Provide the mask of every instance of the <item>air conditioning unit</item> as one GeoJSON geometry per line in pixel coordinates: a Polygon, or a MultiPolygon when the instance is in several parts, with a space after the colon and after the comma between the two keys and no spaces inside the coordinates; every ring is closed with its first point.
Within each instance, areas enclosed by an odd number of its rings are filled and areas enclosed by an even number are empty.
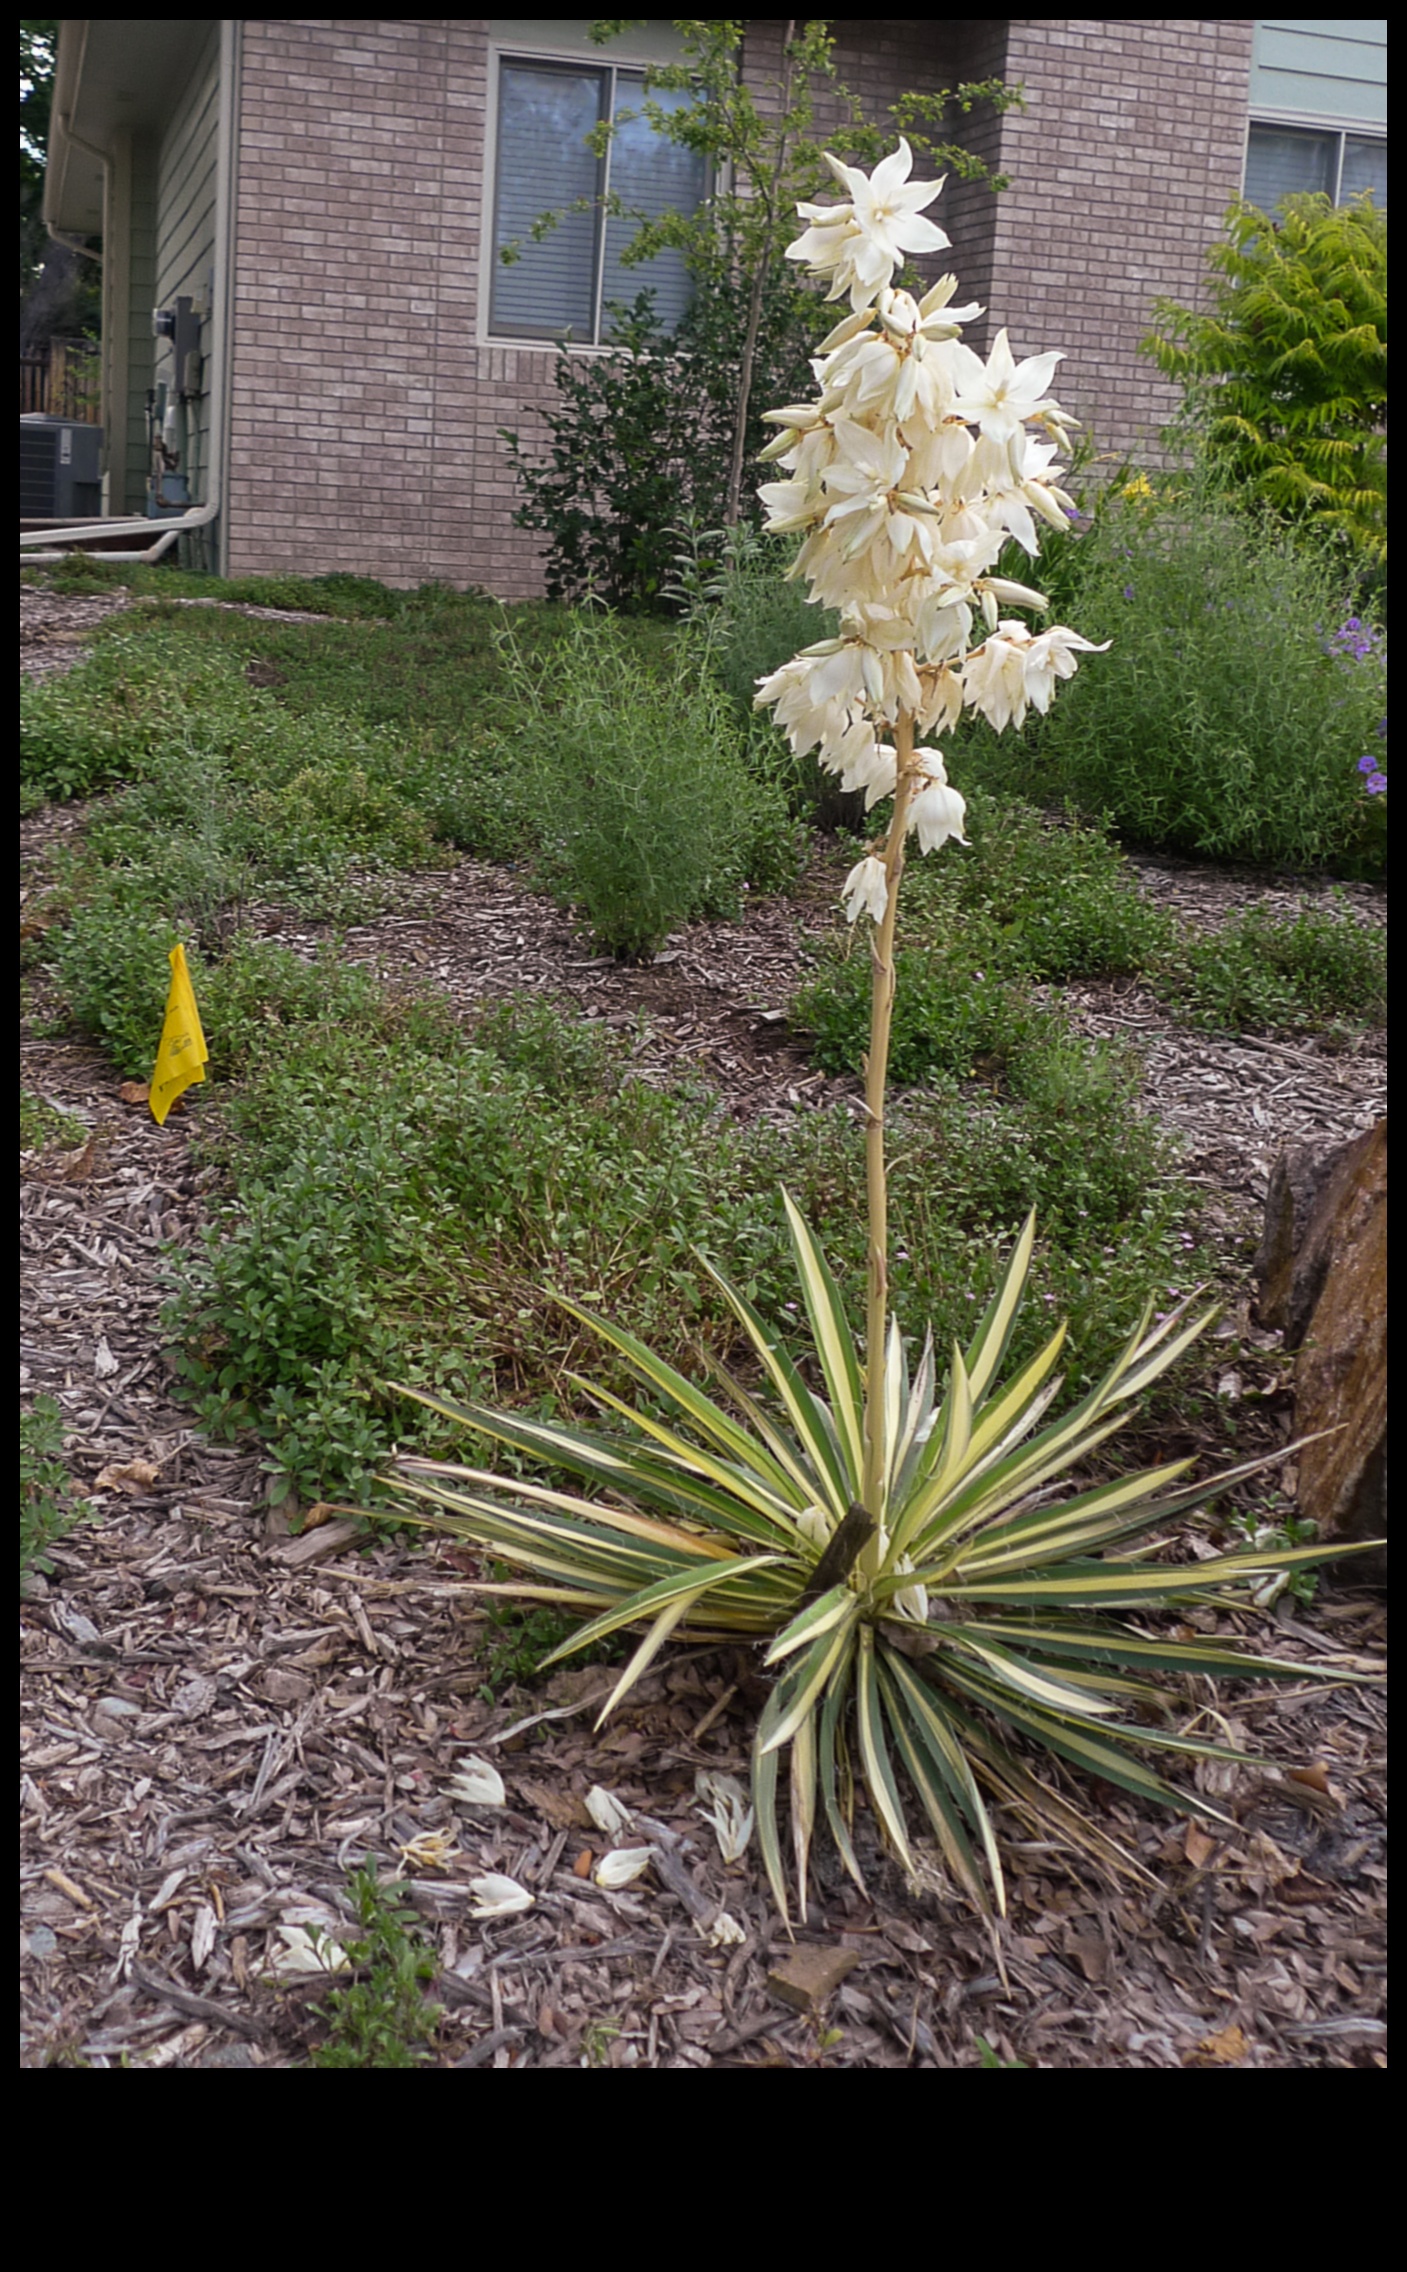
{"type": "Polygon", "coordinates": [[[27,415],[20,418],[20,518],[82,520],[100,515],[102,505],[100,456],[104,431],[99,427],[42,415],[27,415]]]}

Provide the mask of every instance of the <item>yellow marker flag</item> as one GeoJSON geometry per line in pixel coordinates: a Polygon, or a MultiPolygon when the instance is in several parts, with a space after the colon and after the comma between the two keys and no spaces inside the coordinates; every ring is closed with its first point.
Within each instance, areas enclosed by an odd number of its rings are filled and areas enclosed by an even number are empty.
{"type": "Polygon", "coordinates": [[[150,1108],[158,1124],[163,1126],[170,1108],[188,1086],[205,1081],[204,1065],[208,1062],[208,1052],[182,945],[178,944],[169,953],[172,976],[159,1049],[149,1091],[150,1108]]]}

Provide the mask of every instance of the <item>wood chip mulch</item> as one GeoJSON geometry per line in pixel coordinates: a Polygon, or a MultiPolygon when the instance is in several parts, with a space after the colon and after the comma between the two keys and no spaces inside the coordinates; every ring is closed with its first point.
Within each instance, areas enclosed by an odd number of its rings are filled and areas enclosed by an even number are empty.
{"type": "MultiPolygon", "coordinates": [[[[869,1901],[820,1855],[809,1919],[791,1943],[772,1917],[755,1852],[725,1864],[695,1789],[700,1773],[745,1776],[748,1737],[765,1687],[751,1653],[695,1649],[668,1658],[598,1735],[593,1724],[610,1675],[597,1665],[483,1695],[494,1639],[459,1551],[384,1541],[360,1550],[336,1521],[288,1538],[265,1502],[257,1444],[207,1444],[172,1393],[159,1320],[162,1252],[195,1237],[211,1198],[187,1142],[206,1097],[159,1130],[96,1052],[44,1029],[45,990],[34,982],[22,1024],[22,1085],[76,1115],[85,1141],[21,1157],[22,1399],[50,1393],[63,1409],[68,1464],[95,1517],[67,1535],[22,1604],[22,2064],[300,2066],[327,2029],[314,2010],[334,1983],[275,1971],[292,1929],[350,1933],[346,1875],[366,1857],[400,1879],[437,1961],[432,2063],[444,2066],[973,2066],[993,2057],[1049,2067],[1385,2065],[1385,1709],[1382,1598],[1344,1586],[1246,1637],[1342,1674],[1340,1683],[1188,1694],[1184,1715],[1277,1765],[1199,1770],[1198,1785],[1238,1831],[1153,1814],[1109,1788],[1052,1780],[1147,1875],[1117,1876],[1048,1848],[1017,1818],[1004,1820],[1012,1914],[997,1935],[969,1914],[930,1859],[909,1885],[858,1817],[869,1901]],[[605,1843],[582,1803],[593,1784],[613,1790],[656,1855],[648,1874],[611,1893],[590,1875],[605,1843]],[[490,1872],[520,1880],[535,1906],[501,1922],[476,1917],[471,1881],[490,1872]],[[476,1809],[451,1795],[454,1773],[475,1756],[500,1767],[508,1804],[476,1809]]],[[[645,972],[600,962],[569,921],[504,872],[464,862],[352,937],[352,952],[391,975],[442,987],[467,1011],[486,995],[530,989],[630,1032],[645,1078],[689,1070],[731,1112],[782,1117],[850,1093],[815,1076],[780,1013],[833,902],[834,878],[819,875],[807,910],[763,902],[744,924],[691,927],[645,972]]],[[[1179,1029],[1148,996],[1089,988],[1065,995],[1083,1031],[1121,1034],[1143,1060],[1148,1107],[1175,1128],[1230,1241],[1254,1220],[1274,1151],[1305,1134],[1350,1135],[1382,1111],[1380,1052],[1210,1039],[1179,1029]]],[[[77,656],[83,629],[114,604],[26,592],[27,654],[77,656]]],[[[1265,883],[1142,865],[1144,885],[1196,918],[1265,883]]],[[[36,891],[46,848],[73,817],[53,812],[25,824],[22,890],[36,891]]],[[[1364,920],[1381,919],[1382,896],[1357,891],[1364,920]]]]}

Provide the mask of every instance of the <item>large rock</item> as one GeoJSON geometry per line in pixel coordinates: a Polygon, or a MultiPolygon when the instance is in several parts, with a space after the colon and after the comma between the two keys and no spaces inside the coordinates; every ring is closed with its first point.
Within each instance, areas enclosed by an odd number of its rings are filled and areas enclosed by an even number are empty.
{"type": "Polygon", "coordinates": [[[1385,1118],[1362,1136],[1331,1151],[1300,1147],[1277,1162],[1269,1192],[1265,1235],[1257,1261],[1260,1322],[1283,1328],[1286,1348],[1299,1350],[1295,1374],[1297,1436],[1334,1429],[1300,1454],[1298,1495],[1301,1512],[1314,1522],[1321,1536],[1345,1539],[1386,1536],[1386,1186],[1387,1126],[1385,1118]]]}

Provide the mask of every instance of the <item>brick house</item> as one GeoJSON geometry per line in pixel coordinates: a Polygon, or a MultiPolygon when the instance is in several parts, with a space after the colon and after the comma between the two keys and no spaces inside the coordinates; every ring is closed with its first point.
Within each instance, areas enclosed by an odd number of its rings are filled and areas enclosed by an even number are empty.
{"type": "MultiPolygon", "coordinates": [[[[75,241],[103,234],[103,515],[138,522],[130,543],[179,541],[183,561],[227,573],[349,570],[403,585],[439,578],[521,598],[541,589],[535,538],[512,527],[514,488],[499,428],[532,429],[534,411],[551,400],[555,334],[567,326],[591,354],[618,269],[622,225],[579,214],[509,268],[496,255],[538,213],[598,186],[582,134],[629,99],[646,64],[679,52],[672,22],[649,21],[602,50],[588,44],[584,21],[382,20],[62,21],[45,208],[51,228],[75,241]]],[[[1384,23],[1336,20],[932,20],[839,21],[838,67],[874,117],[898,94],[998,75],[1024,85],[1028,107],[974,123],[972,144],[1014,180],[1002,198],[951,180],[938,210],[962,292],[992,309],[966,336],[980,351],[1004,323],[1018,355],[1063,346],[1059,394],[1108,453],[1149,451],[1174,397],[1136,350],[1157,293],[1192,299],[1227,201],[1244,187],[1265,202],[1296,186],[1386,189],[1384,23]]],[[[610,161],[631,204],[693,203],[707,186],[684,156],[640,125],[618,137],[610,161]]],[[[749,19],[743,69],[759,91],[776,82],[783,23],[749,19]]],[[[656,262],[661,306],[683,286],[656,262]]]]}

